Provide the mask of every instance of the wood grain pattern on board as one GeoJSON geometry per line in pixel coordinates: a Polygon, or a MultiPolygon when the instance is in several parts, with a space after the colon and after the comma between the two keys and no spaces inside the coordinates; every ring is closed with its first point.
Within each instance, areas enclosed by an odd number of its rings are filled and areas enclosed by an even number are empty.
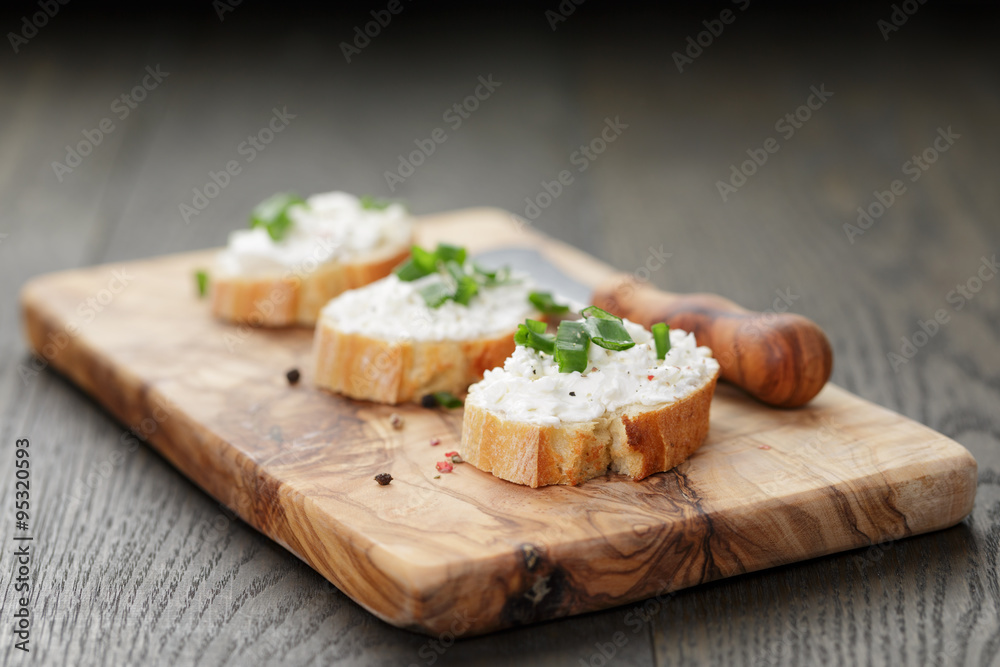
{"type": "MultiPolygon", "coordinates": [[[[951,526],[971,511],[976,487],[976,462],[962,446],[926,427],[830,385],[808,406],[795,410],[773,410],[724,385],[714,400],[709,440],[686,464],[638,483],[614,475],[574,487],[527,488],[504,482],[464,464],[437,479],[434,463],[458,445],[461,413],[355,402],[314,389],[309,372],[311,330],[256,330],[217,323],[194,293],[193,271],[210,263],[207,251],[54,274],[31,281],[22,293],[27,334],[33,348],[126,423],[149,434],[149,442],[185,474],[252,525],[297,555],[370,611],[395,625],[433,634],[451,629],[457,618],[472,619],[468,633],[478,633],[617,605],[711,580],[951,526]],[[77,305],[97,297],[102,311],[90,321],[81,321],[77,305]],[[295,366],[305,371],[301,383],[289,387],[284,372],[295,366]],[[383,488],[371,479],[377,473],[390,471],[395,481],[383,488]],[[405,427],[394,431],[388,420],[393,411],[404,415],[405,427]]],[[[579,251],[513,224],[505,213],[478,208],[425,219],[418,233],[423,244],[448,239],[477,251],[512,245],[533,246],[578,279],[595,285],[613,270],[579,251]]]]}

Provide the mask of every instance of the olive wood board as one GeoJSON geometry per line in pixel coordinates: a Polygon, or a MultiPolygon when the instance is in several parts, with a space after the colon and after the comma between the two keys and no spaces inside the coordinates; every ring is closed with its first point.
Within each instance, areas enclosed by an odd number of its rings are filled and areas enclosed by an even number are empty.
{"type": "MultiPolygon", "coordinates": [[[[313,388],[310,367],[312,332],[306,329],[264,330],[219,323],[195,292],[193,271],[211,265],[211,250],[38,276],[24,287],[21,296],[27,339],[40,358],[75,382],[127,426],[133,428],[180,471],[254,527],[302,559],[366,609],[392,625],[430,634],[459,631],[476,634],[619,605],[718,579],[948,527],[960,521],[972,509],[977,477],[975,460],[961,445],[922,425],[830,384],[804,409],[771,409],[721,383],[713,401],[710,432],[706,444],[681,466],[638,482],[613,474],[573,487],[528,488],[500,480],[461,462],[439,477],[434,464],[459,446],[462,411],[373,404],[346,399],[313,388]],[[292,387],[284,375],[293,366],[302,370],[302,380],[292,387]],[[386,471],[395,479],[382,487],[372,477],[386,471]],[[389,425],[393,412],[405,419],[401,430],[389,425]]],[[[417,236],[424,245],[443,240],[468,246],[472,253],[510,247],[532,248],[579,282],[594,286],[614,269],[493,209],[471,209],[421,218],[417,236]]]]}

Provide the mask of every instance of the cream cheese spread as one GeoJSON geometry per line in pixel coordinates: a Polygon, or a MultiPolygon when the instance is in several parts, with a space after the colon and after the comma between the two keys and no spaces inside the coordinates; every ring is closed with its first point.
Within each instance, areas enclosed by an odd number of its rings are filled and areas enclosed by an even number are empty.
{"type": "Polygon", "coordinates": [[[623,324],[636,344],[627,350],[611,351],[592,343],[589,348],[589,368],[583,372],[561,373],[552,355],[519,345],[502,368],[486,371],[483,381],[471,386],[465,403],[490,411],[507,420],[542,425],[558,425],[563,422],[582,422],[595,420],[633,405],[651,406],[679,401],[697,390],[718,372],[719,367],[709,348],[697,345],[693,334],[677,329],[670,330],[671,347],[662,361],[658,360],[653,335],[640,325],[624,320],[623,324]]]}
{"type": "Polygon", "coordinates": [[[309,196],[305,205],[292,206],[287,213],[293,222],[286,236],[275,242],[263,227],[233,231],[229,236],[228,245],[218,256],[217,267],[223,273],[241,275],[295,271],[301,273],[309,273],[321,264],[332,261],[348,261],[386,245],[407,245],[410,241],[412,219],[402,204],[393,203],[382,209],[365,209],[358,197],[344,192],[331,192],[309,196]]]}

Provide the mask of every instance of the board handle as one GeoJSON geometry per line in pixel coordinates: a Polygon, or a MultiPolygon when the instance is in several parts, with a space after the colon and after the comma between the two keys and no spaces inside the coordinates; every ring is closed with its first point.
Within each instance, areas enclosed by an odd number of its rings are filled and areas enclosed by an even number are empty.
{"type": "Polygon", "coordinates": [[[832,371],[832,349],[826,335],[818,325],[804,316],[791,313],[762,313],[749,311],[729,300],[713,294],[674,294],[637,282],[630,275],[616,275],[595,290],[592,301],[596,306],[649,328],[652,324],[663,321],[672,327],[694,333],[698,344],[710,347],[719,363],[721,377],[763,402],[776,407],[791,408],[803,405],[812,399],[825,385],[832,371]]]}

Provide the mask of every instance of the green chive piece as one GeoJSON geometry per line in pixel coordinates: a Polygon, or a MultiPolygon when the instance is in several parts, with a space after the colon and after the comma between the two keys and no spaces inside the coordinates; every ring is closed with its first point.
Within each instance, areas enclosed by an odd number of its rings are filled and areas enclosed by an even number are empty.
{"type": "Polygon", "coordinates": [[[435,254],[415,245],[411,247],[411,256],[395,270],[395,273],[400,280],[408,282],[418,279],[437,271],[437,259],[435,254]]]}
{"type": "Polygon", "coordinates": [[[614,315],[596,306],[589,306],[581,311],[581,315],[585,318],[592,318],[622,322],[622,318],[614,315]]]}
{"type": "Polygon", "coordinates": [[[580,322],[564,321],[560,323],[556,336],[554,357],[562,374],[575,371],[582,372],[586,370],[589,364],[588,353],[590,342],[590,337],[584,324],[580,322]]]}
{"type": "Polygon", "coordinates": [[[467,254],[466,249],[462,247],[444,243],[439,243],[436,249],[435,253],[439,261],[446,262],[453,261],[460,265],[464,265],[467,254]]]}
{"type": "Polygon", "coordinates": [[[658,360],[663,360],[671,348],[669,334],[670,329],[668,325],[663,322],[652,324],[651,331],[654,338],[658,360]]]}
{"type": "Polygon", "coordinates": [[[372,195],[363,195],[360,199],[360,205],[363,210],[385,210],[392,202],[388,200],[377,198],[372,195]]]}
{"type": "Polygon", "coordinates": [[[288,214],[289,210],[294,206],[305,205],[305,200],[296,194],[288,193],[278,193],[266,199],[256,206],[251,213],[250,224],[251,228],[262,227],[266,229],[272,240],[276,242],[281,240],[285,237],[292,225],[292,221],[288,214]]]}
{"type": "Polygon", "coordinates": [[[195,277],[198,293],[200,298],[204,298],[208,294],[209,277],[208,273],[205,269],[200,269],[195,272],[195,277]]]}
{"type": "Polygon", "coordinates": [[[528,299],[536,309],[545,314],[555,314],[568,312],[569,308],[568,304],[560,304],[556,302],[550,292],[540,292],[534,291],[529,294],[528,299]]]}
{"type": "Polygon", "coordinates": [[[472,264],[474,272],[478,274],[483,277],[485,281],[496,281],[499,270],[491,271],[485,269],[475,261],[472,264]]]}
{"type": "Polygon", "coordinates": [[[604,319],[593,317],[585,320],[584,324],[594,344],[609,350],[618,351],[629,349],[636,344],[620,320],[604,319]]]}
{"type": "Polygon", "coordinates": [[[434,398],[440,406],[450,409],[462,407],[463,402],[453,394],[447,391],[439,391],[432,394],[434,398]]]}
{"type": "Polygon", "coordinates": [[[428,275],[411,257],[397,267],[394,271],[395,275],[402,281],[407,282],[413,281],[428,275]]]}
{"type": "Polygon", "coordinates": [[[436,253],[424,249],[414,245],[411,249],[411,257],[420,269],[429,274],[437,270],[439,258],[436,253]]]}
{"type": "Polygon", "coordinates": [[[535,320],[526,319],[524,324],[520,324],[514,338],[515,344],[527,347],[550,354],[554,354],[555,350],[555,336],[546,333],[546,323],[535,320]]]}
{"type": "Polygon", "coordinates": [[[459,282],[454,294],[453,298],[457,303],[468,306],[471,300],[479,291],[479,284],[472,278],[468,276],[463,276],[459,282]]]}
{"type": "Polygon", "coordinates": [[[444,243],[440,243],[433,252],[417,246],[411,246],[411,257],[393,271],[399,279],[407,282],[414,281],[433,274],[441,274],[444,278],[444,284],[422,288],[420,292],[431,307],[439,307],[448,299],[467,306],[480,291],[480,287],[489,287],[510,282],[510,267],[502,267],[495,271],[488,271],[474,263],[466,263],[467,251],[462,247],[444,243]]]}
{"type": "Polygon", "coordinates": [[[421,287],[418,291],[421,296],[429,307],[434,308],[438,308],[454,296],[454,292],[450,286],[442,282],[435,282],[421,287]]]}

